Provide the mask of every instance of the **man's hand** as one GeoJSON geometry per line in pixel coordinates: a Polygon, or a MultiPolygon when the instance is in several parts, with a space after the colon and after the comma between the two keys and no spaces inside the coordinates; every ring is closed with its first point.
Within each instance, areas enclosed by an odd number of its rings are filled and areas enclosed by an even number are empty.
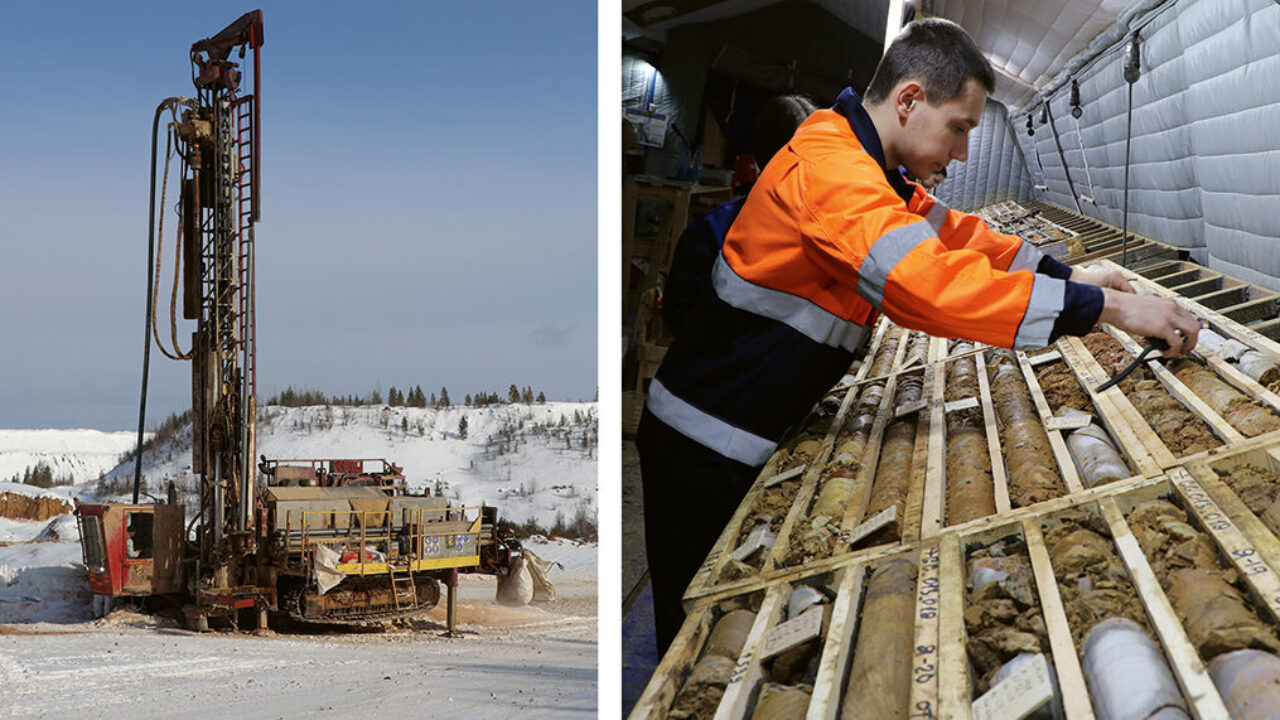
{"type": "Polygon", "coordinates": [[[1170,298],[1134,294],[1104,287],[1104,307],[1099,319],[1121,329],[1138,338],[1147,337],[1157,337],[1165,340],[1170,347],[1162,355],[1168,359],[1188,353],[1196,346],[1200,327],[1198,320],[1170,298]]]}
{"type": "Polygon", "coordinates": [[[1117,269],[1108,269],[1086,270],[1080,267],[1075,267],[1069,279],[1074,282],[1090,284],[1103,288],[1107,288],[1127,293],[1134,293],[1134,289],[1126,279],[1121,271],[1117,269]]]}

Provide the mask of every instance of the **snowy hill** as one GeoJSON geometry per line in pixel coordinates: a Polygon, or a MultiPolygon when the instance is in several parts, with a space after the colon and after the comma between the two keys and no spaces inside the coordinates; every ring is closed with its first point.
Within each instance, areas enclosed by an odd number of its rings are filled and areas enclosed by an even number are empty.
{"type": "MultiPolygon", "coordinates": [[[[257,433],[258,454],[271,458],[385,458],[403,467],[410,490],[430,489],[449,498],[454,505],[491,505],[499,508],[499,517],[518,524],[532,520],[546,529],[580,515],[594,521],[597,511],[597,408],[595,403],[549,402],[541,404],[501,404],[484,407],[425,408],[378,406],[320,406],[298,407],[268,406],[259,410],[257,433]],[[459,430],[466,417],[466,438],[459,430]]],[[[182,491],[194,492],[197,481],[191,470],[190,423],[143,453],[143,475],[148,489],[158,495],[171,479],[182,491]]],[[[103,480],[80,483],[74,490],[81,499],[118,500],[130,495],[134,464],[131,459],[107,471],[103,480]]]]}
{"type": "Polygon", "coordinates": [[[132,449],[136,441],[136,432],[105,432],[90,429],[56,430],[48,429],[28,430],[0,429],[0,481],[7,481],[42,463],[49,467],[55,478],[70,477],[73,482],[78,483],[93,479],[115,467],[123,453],[132,449]]]}

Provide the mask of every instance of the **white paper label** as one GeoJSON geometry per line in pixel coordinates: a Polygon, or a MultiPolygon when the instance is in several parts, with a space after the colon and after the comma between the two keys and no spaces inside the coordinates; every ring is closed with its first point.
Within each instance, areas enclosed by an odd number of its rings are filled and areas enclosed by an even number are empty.
{"type": "Polygon", "coordinates": [[[971,710],[972,720],[1021,720],[1053,698],[1053,688],[1044,654],[1037,654],[1033,659],[1017,669],[1011,675],[973,702],[971,710]]]}
{"type": "Polygon", "coordinates": [[[1091,416],[1083,414],[1069,414],[1071,415],[1053,417],[1046,420],[1044,424],[1046,429],[1051,430],[1074,430],[1084,428],[1091,424],[1092,420],[1091,416]]]}
{"type": "Polygon", "coordinates": [[[766,636],[764,644],[760,657],[763,660],[783,652],[819,636],[821,628],[824,607],[820,604],[811,607],[797,617],[780,624],[771,629],[766,636]]]}
{"type": "Polygon", "coordinates": [[[976,396],[947,403],[944,407],[944,411],[948,413],[956,411],[977,408],[979,405],[979,400],[976,396]]]}

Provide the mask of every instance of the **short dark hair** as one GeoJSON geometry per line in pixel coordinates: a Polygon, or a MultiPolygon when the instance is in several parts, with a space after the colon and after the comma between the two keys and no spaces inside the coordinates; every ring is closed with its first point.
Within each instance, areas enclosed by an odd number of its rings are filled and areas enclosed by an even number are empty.
{"type": "Polygon", "coordinates": [[[994,73],[989,62],[963,28],[951,21],[941,18],[927,18],[909,23],[893,41],[878,65],[863,99],[873,104],[883,102],[895,86],[904,79],[918,80],[924,89],[927,100],[933,104],[944,103],[960,95],[968,79],[975,79],[985,87],[988,93],[994,92],[994,73]]]}
{"type": "Polygon", "coordinates": [[[811,114],[817,110],[816,104],[803,95],[790,94],[771,97],[762,106],[753,129],[752,154],[758,167],[763,168],[774,154],[789,142],[798,126],[811,114]]]}

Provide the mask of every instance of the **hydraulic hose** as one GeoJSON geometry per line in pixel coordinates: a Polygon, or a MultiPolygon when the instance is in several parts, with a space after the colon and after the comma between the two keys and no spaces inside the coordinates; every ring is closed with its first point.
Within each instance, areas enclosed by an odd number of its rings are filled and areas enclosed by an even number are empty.
{"type": "Polygon", "coordinates": [[[135,456],[135,465],[132,498],[132,503],[137,505],[139,498],[143,444],[152,326],[154,257],[155,253],[156,175],[156,158],[158,131],[160,118],[165,109],[175,102],[186,102],[186,98],[172,97],[164,100],[158,105],[154,114],[151,138],[150,168],[149,219],[148,231],[147,282],[143,362],[135,456]]]}

